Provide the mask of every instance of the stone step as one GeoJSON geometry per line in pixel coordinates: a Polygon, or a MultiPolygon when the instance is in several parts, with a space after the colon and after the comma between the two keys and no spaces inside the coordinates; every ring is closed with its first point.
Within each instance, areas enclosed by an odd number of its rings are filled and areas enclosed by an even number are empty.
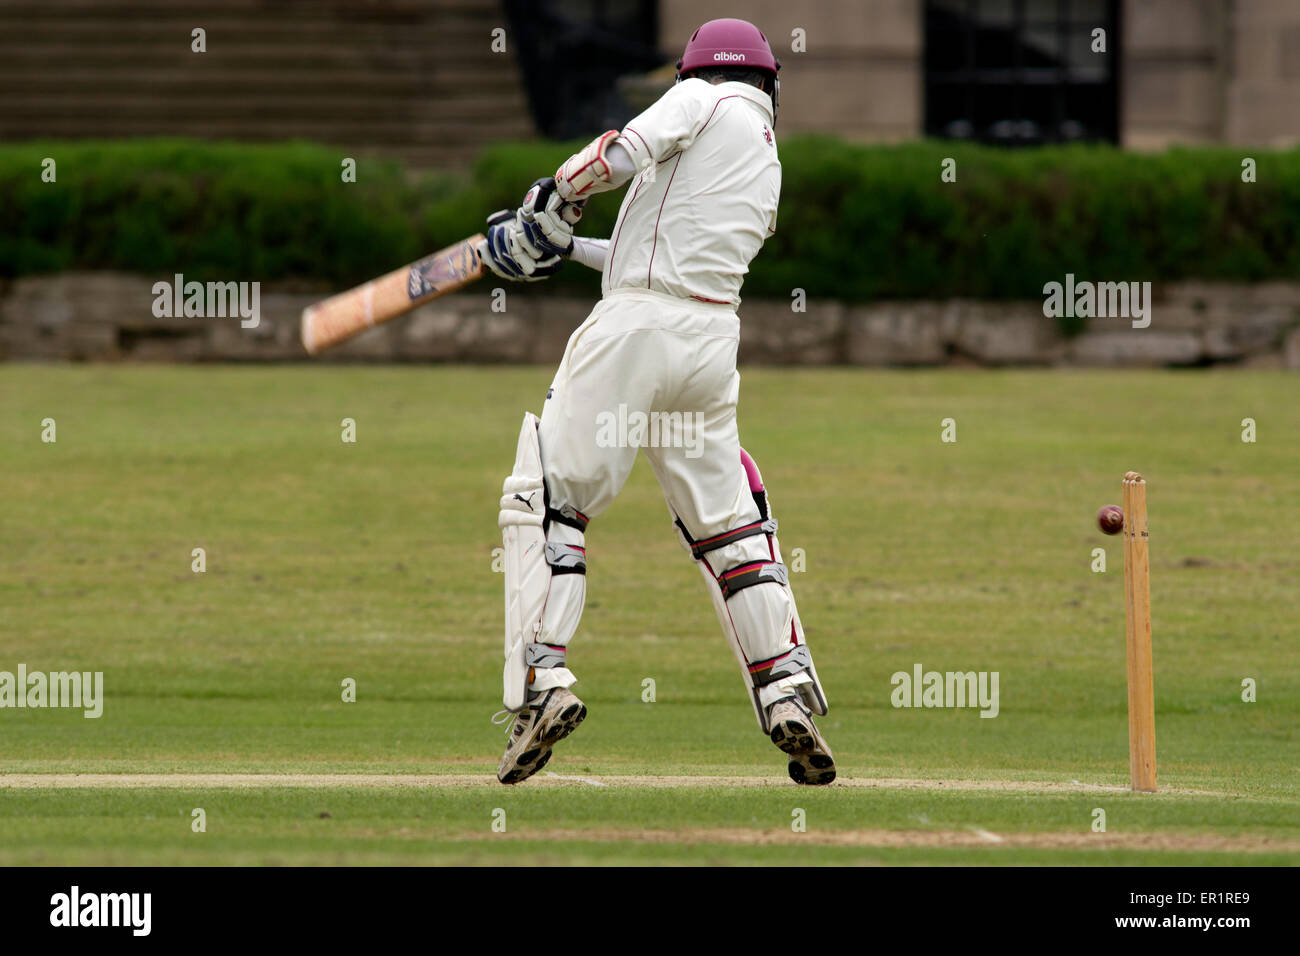
{"type": "Polygon", "coordinates": [[[263,141],[303,138],[401,157],[414,164],[460,165],[493,139],[530,137],[534,130],[516,60],[491,52],[491,30],[507,25],[502,4],[496,0],[229,0],[217,6],[205,0],[6,0],[0,6],[0,136],[8,139],[166,135],[263,141]],[[197,26],[207,30],[207,53],[191,53],[190,31],[197,26]]]}
{"type": "Polygon", "coordinates": [[[153,119],[132,119],[114,118],[99,125],[77,116],[46,116],[43,122],[26,124],[0,116],[0,137],[8,139],[34,139],[41,135],[59,138],[91,138],[111,136],[139,137],[188,135],[211,140],[228,139],[269,142],[297,139],[309,139],[351,150],[404,155],[407,151],[444,149],[456,154],[462,149],[476,151],[506,136],[526,138],[529,130],[522,126],[513,128],[485,121],[467,121],[456,123],[434,120],[408,122],[351,120],[342,124],[314,123],[308,120],[289,120],[270,126],[256,118],[214,120],[205,118],[200,126],[190,127],[165,124],[153,119]]]}
{"type": "MultiPolygon", "coordinates": [[[[145,50],[114,43],[93,48],[77,43],[0,45],[0,58],[16,66],[38,67],[52,64],[102,68],[122,73],[124,61],[134,65],[165,64],[193,70],[223,68],[265,69],[272,66],[278,70],[380,70],[388,72],[435,69],[441,66],[454,66],[487,74],[499,71],[498,63],[505,62],[514,70],[514,59],[492,53],[485,41],[481,50],[470,44],[453,46],[435,53],[417,46],[399,42],[307,47],[290,47],[251,40],[200,54],[191,53],[188,44],[180,48],[150,46],[145,50]]],[[[58,76],[52,68],[49,75],[58,76]]]]}
{"type": "Polygon", "coordinates": [[[432,97],[418,103],[377,101],[363,97],[340,96],[330,100],[259,95],[237,99],[209,96],[186,99],[49,95],[35,100],[11,100],[0,95],[1,123],[67,116],[99,120],[113,126],[120,121],[170,119],[185,124],[236,119],[265,124],[269,117],[299,122],[323,122],[345,127],[367,128],[377,123],[392,123],[398,128],[405,120],[413,124],[456,121],[473,125],[506,127],[518,124],[519,110],[515,111],[515,124],[511,117],[484,113],[481,100],[432,97]]]}
{"type": "Polygon", "coordinates": [[[53,77],[33,75],[31,71],[0,61],[0,100],[30,101],[48,94],[63,96],[88,91],[106,96],[166,92],[169,98],[214,93],[241,94],[271,91],[281,95],[316,96],[344,92],[354,95],[379,96],[427,95],[436,88],[438,97],[446,96],[482,99],[485,94],[507,94],[524,101],[515,69],[494,69],[436,65],[433,69],[416,71],[346,71],[262,69],[206,71],[202,76],[183,66],[137,66],[131,73],[107,75],[95,70],[68,69],[53,77]]]}
{"type": "MultiPolygon", "coordinates": [[[[392,16],[428,17],[432,12],[441,15],[483,15],[501,10],[499,0],[363,0],[279,0],[269,7],[266,0],[223,0],[218,10],[226,14],[269,15],[304,17],[331,15],[373,18],[392,16]]],[[[215,11],[211,0],[42,0],[7,0],[3,9],[6,14],[15,18],[35,18],[56,13],[61,17],[73,16],[127,19],[143,15],[187,17],[215,11]]]]}

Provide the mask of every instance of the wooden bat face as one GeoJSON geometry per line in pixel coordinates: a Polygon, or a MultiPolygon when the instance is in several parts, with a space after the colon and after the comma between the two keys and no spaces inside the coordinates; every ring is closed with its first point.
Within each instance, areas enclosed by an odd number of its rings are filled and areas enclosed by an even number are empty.
{"type": "Polygon", "coordinates": [[[303,311],[301,319],[301,338],[306,351],[312,355],[338,344],[373,326],[390,320],[428,301],[464,287],[479,278],[485,270],[476,248],[484,236],[475,235],[390,273],[312,305],[303,311]]]}
{"type": "Polygon", "coordinates": [[[453,288],[458,288],[479,277],[483,268],[475,244],[479,236],[473,240],[466,240],[411,264],[408,274],[408,296],[413,305],[453,288]]]}

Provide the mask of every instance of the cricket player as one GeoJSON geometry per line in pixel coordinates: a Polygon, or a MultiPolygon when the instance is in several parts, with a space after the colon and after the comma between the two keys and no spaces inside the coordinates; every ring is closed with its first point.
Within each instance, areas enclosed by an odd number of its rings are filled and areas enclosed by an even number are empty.
{"type": "Polygon", "coordinates": [[[502,784],[521,782],[545,766],[555,746],[587,716],[566,655],[585,603],[585,530],[614,500],[633,467],[638,449],[644,452],[664,493],[676,532],[703,575],[725,635],[738,658],[760,729],[787,755],[789,776],[800,784],[827,784],[835,778],[834,756],[812,719],[828,709],[789,585],[768,500],[758,469],[740,445],[737,431],[739,292],[750,262],[775,227],[782,173],[774,134],[780,66],[761,30],[744,20],[724,19],[704,23],[685,46],[675,86],[622,130],[607,131],[531,188],[521,208],[492,215],[480,253],[491,270],[508,280],[535,281],[553,273],[567,257],[602,272],[602,299],[570,338],[539,418],[525,413],[512,474],[504,482],[499,519],[505,547],[506,608],[504,690],[509,742],[497,773],[502,784]],[[576,206],[623,185],[628,186],[613,233],[607,240],[576,237],[570,223],[576,206]],[[650,421],[659,427],[610,436],[610,422],[650,421]]]}

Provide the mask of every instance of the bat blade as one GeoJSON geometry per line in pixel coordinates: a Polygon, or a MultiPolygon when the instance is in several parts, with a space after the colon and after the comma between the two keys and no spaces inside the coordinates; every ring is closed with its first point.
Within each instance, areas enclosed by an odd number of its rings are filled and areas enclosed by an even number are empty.
{"type": "Polygon", "coordinates": [[[477,251],[477,245],[484,237],[480,234],[461,241],[383,276],[309,306],[302,313],[300,331],[302,345],[311,356],[337,345],[372,327],[397,317],[428,301],[462,288],[478,279],[485,270],[477,251]]]}

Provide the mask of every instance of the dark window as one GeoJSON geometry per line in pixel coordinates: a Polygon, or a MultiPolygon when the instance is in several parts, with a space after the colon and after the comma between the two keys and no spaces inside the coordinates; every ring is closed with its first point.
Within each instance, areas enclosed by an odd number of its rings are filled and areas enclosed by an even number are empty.
{"type": "Polygon", "coordinates": [[[669,59],[657,50],[657,3],[653,0],[504,0],[510,27],[509,36],[523,73],[531,110],[540,133],[557,138],[589,136],[601,130],[622,127],[635,113],[624,101],[616,83],[621,75],[644,72],[660,66],[669,59]]]}
{"type": "Polygon", "coordinates": [[[1009,145],[1080,141],[1118,141],[1119,0],[927,0],[925,8],[925,128],[928,136],[1009,145]],[[1106,53],[1092,53],[1094,29],[1105,29],[1106,53]]]}

